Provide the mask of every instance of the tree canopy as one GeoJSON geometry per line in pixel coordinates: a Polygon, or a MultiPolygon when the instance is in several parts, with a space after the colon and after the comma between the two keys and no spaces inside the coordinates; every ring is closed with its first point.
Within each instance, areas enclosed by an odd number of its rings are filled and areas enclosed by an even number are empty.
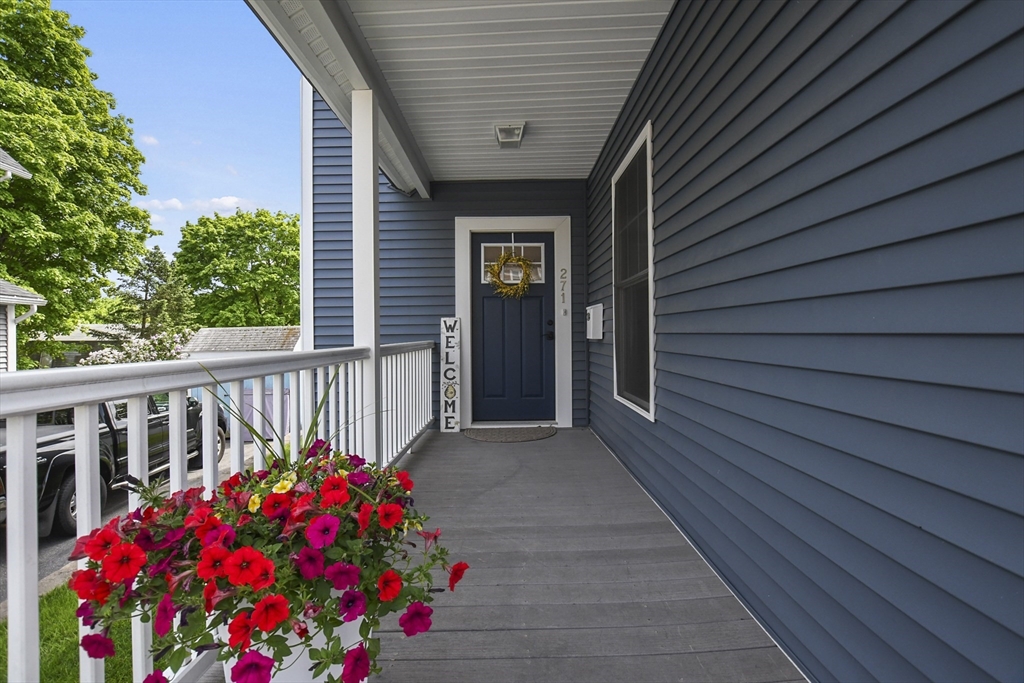
{"type": "Polygon", "coordinates": [[[294,325],[299,322],[299,216],[282,212],[272,213],[262,208],[250,213],[240,209],[234,214],[199,218],[196,223],[186,223],[175,259],[175,271],[193,292],[198,325],[211,327],[294,325]]]}
{"type": "Polygon", "coordinates": [[[131,204],[133,193],[147,193],[139,178],[143,156],[134,144],[130,118],[113,114],[114,96],[95,87],[96,76],[85,64],[90,51],[80,44],[84,29],[70,24],[68,13],[51,10],[48,0],[0,0],[0,145],[35,176],[30,179],[15,178],[0,186],[0,278],[31,288],[50,302],[19,327],[19,360],[28,358],[35,335],[68,333],[108,283],[104,274],[114,271],[132,273],[151,231],[149,213],[131,204]]]}
{"type": "Polygon", "coordinates": [[[133,337],[151,338],[159,334],[188,334],[195,326],[195,316],[192,295],[158,245],[146,251],[137,267],[127,275],[121,277],[118,285],[108,290],[111,297],[102,314],[101,322],[117,324],[133,337]]]}

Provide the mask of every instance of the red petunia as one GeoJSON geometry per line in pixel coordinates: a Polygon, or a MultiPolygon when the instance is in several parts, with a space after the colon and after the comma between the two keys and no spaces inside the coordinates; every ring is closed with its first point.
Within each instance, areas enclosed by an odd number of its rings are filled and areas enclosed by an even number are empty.
{"type": "Polygon", "coordinates": [[[278,519],[287,518],[290,513],[291,498],[287,494],[279,493],[270,493],[263,502],[262,506],[262,510],[265,516],[270,519],[278,519]]]}
{"type": "Polygon", "coordinates": [[[412,491],[414,487],[414,483],[410,477],[408,472],[403,470],[404,471],[398,471],[395,475],[403,489],[407,492],[412,491]]]}
{"type": "Polygon", "coordinates": [[[251,584],[259,579],[269,560],[258,550],[249,546],[244,546],[231,553],[224,563],[224,571],[230,583],[237,586],[245,584],[251,584]]]}
{"type": "Polygon", "coordinates": [[[267,559],[257,567],[257,578],[251,582],[251,586],[254,591],[259,591],[272,585],[275,580],[275,566],[272,560],[267,559]]]}
{"type": "Polygon", "coordinates": [[[221,520],[215,515],[212,514],[207,516],[204,522],[195,529],[195,536],[202,542],[207,535],[222,525],[221,520]]]}
{"type": "Polygon", "coordinates": [[[364,532],[368,529],[374,509],[373,505],[369,503],[363,503],[359,510],[357,518],[359,527],[357,535],[358,537],[362,537],[364,532]]]}
{"type": "Polygon", "coordinates": [[[113,584],[136,577],[141,569],[145,564],[147,557],[145,552],[134,543],[120,543],[112,548],[102,562],[102,572],[104,577],[113,584]]]}
{"type": "Polygon", "coordinates": [[[381,527],[385,529],[391,529],[403,520],[404,509],[399,505],[391,503],[379,505],[377,512],[381,527]]]}
{"type": "Polygon", "coordinates": [[[466,571],[470,566],[465,562],[460,561],[450,568],[449,573],[449,590],[453,592],[455,586],[463,577],[466,571]]]}
{"type": "Polygon", "coordinates": [[[109,552],[113,547],[121,542],[121,538],[113,530],[104,528],[99,530],[84,546],[84,550],[87,556],[91,559],[98,562],[102,560],[109,552]]]}
{"type": "Polygon", "coordinates": [[[95,601],[101,605],[105,603],[111,592],[111,588],[110,584],[98,577],[95,571],[91,569],[77,570],[73,572],[68,584],[71,589],[75,591],[79,598],[83,600],[91,600],[95,601]]]}
{"type": "Polygon", "coordinates": [[[379,600],[382,602],[387,602],[396,598],[401,591],[403,584],[401,577],[397,572],[389,569],[380,577],[377,584],[379,593],[379,600]]]}
{"type": "Polygon", "coordinates": [[[258,628],[265,632],[270,632],[289,617],[289,602],[284,596],[275,594],[264,598],[257,603],[252,611],[251,620],[258,628]]]}
{"type": "Polygon", "coordinates": [[[229,636],[229,646],[233,648],[237,646],[241,646],[241,651],[247,650],[251,644],[251,635],[254,627],[251,621],[249,613],[243,612],[235,617],[228,626],[229,636]]]}
{"type": "Polygon", "coordinates": [[[213,509],[208,505],[201,505],[193,508],[190,514],[185,517],[184,524],[185,528],[195,528],[204,524],[209,516],[213,514],[213,509]]]}
{"type": "Polygon", "coordinates": [[[233,553],[220,545],[212,545],[205,548],[200,552],[196,572],[199,577],[204,580],[208,580],[222,576],[226,576],[226,568],[225,563],[233,553]]]}
{"type": "Polygon", "coordinates": [[[345,505],[350,499],[350,495],[348,491],[348,482],[344,474],[326,477],[320,489],[321,501],[321,506],[325,508],[327,507],[345,505]]]}

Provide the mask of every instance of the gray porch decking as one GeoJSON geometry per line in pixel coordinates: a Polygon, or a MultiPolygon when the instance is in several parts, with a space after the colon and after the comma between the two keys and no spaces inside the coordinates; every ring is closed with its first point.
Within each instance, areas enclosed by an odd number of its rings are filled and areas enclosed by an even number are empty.
{"type": "MultiPolygon", "coordinates": [[[[416,507],[431,515],[430,527],[440,527],[452,561],[466,560],[471,568],[455,591],[435,596],[432,631],[407,639],[397,627],[397,617],[388,618],[382,631],[381,682],[622,681],[804,681],[803,677],[685,539],[588,429],[571,429],[541,441],[518,444],[481,443],[461,435],[433,433],[402,463],[415,480],[416,507]]],[[[220,680],[217,669],[205,680],[220,680]]]]}

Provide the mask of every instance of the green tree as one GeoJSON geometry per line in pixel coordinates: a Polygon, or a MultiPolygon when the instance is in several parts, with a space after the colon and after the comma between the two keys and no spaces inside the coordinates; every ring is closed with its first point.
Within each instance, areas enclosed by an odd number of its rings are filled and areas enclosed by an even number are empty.
{"type": "Polygon", "coordinates": [[[107,283],[106,272],[131,272],[151,232],[148,212],[131,205],[133,193],[147,193],[138,175],[144,158],[134,144],[130,119],[112,113],[115,103],[113,96],[94,87],[96,77],[85,64],[90,52],[79,43],[85,30],[70,24],[68,13],[51,10],[48,0],[0,0],[0,145],[35,176],[30,179],[15,178],[0,186],[0,278],[28,287],[48,299],[49,304],[19,327],[19,361],[27,360],[31,352],[42,350],[34,337],[70,332],[107,283]]]}
{"type": "Polygon", "coordinates": [[[174,277],[174,269],[158,245],[147,251],[136,268],[129,274],[121,278],[119,284],[107,293],[112,295],[113,303],[107,311],[103,322],[118,324],[125,332],[134,337],[150,338],[161,333],[177,334],[194,328],[195,316],[191,293],[179,277],[174,277]]]}
{"type": "Polygon", "coordinates": [[[299,216],[279,212],[275,214],[263,209],[250,213],[239,209],[234,215],[200,217],[196,223],[186,223],[175,259],[175,271],[193,291],[198,324],[211,327],[293,325],[299,322],[299,216]]]}

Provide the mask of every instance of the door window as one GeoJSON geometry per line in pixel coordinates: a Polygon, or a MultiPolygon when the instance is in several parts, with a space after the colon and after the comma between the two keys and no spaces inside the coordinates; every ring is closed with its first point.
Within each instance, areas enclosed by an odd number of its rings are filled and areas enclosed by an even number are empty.
{"type": "MultiPolygon", "coordinates": [[[[501,255],[506,252],[511,252],[530,261],[532,265],[531,270],[531,283],[544,284],[544,273],[545,245],[541,243],[514,244],[510,243],[487,243],[481,245],[482,253],[481,284],[488,284],[492,281],[488,268],[498,261],[501,255]]],[[[502,269],[501,280],[507,284],[517,284],[522,278],[522,272],[518,266],[508,264],[502,269]]]]}

